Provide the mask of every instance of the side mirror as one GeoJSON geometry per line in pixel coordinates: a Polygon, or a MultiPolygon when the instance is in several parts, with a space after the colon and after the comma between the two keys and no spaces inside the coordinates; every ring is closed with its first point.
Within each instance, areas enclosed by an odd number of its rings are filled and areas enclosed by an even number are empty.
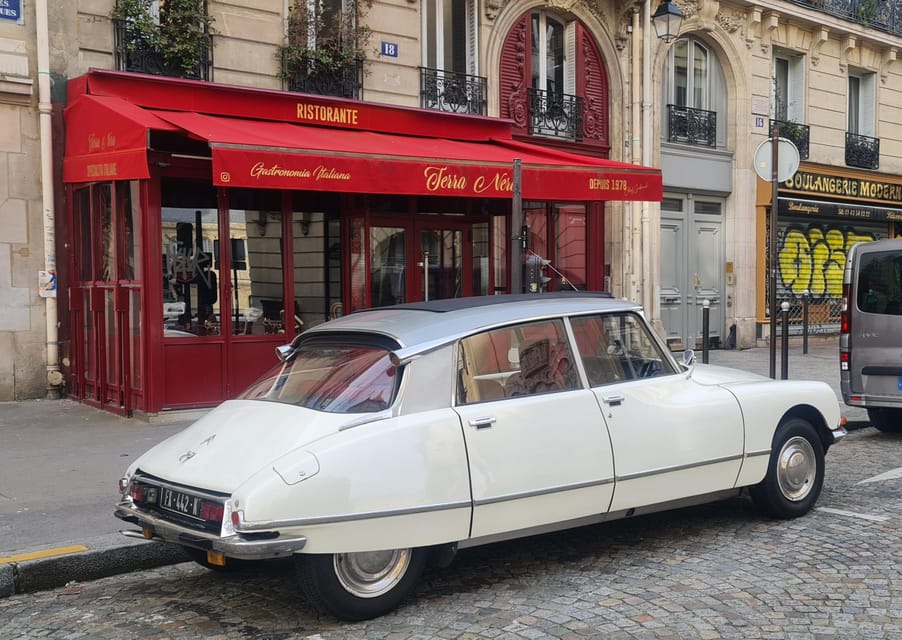
{"type": "Polygon", "coordinates": [[[683,353],[681,363],[687,369],[694,365],[696,361],[694,350],[690,349],[686,349],[683,353]]]}
{"type": "Polygon", "coordinates": [[[280,362],[284,362],[291,354],[295,350],[291,344],[284,344],[286,345],[281,345],[275,348],[276,353],[278,358],[280,362]]]}

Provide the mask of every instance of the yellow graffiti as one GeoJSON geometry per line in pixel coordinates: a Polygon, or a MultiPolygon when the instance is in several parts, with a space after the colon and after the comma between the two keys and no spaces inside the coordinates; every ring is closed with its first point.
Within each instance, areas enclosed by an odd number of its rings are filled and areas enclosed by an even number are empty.
{"type": "Polygon", "coordinates": [[[813,299],[841,298],[842,292],[842,279],[844,266],[848,249],[855,243],[876,240],[872,233],[861,233],[851,229],[830,228],[825,231],[818,225],[791,225],[785,228],[777,257],[777,265],[783,292],[799,297],[808,291],[813,299]]]}

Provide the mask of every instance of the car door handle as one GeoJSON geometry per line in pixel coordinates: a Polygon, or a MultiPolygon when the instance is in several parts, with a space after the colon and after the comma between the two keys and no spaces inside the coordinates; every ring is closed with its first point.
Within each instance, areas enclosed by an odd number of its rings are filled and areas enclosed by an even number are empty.
{"type": "Polygon", "coordinates": [[[611,395],[603,397],[603,402],[611,406],[619,406],[624,400],[624,396],[620,395],[611,395]]]}
{"type": "Polygon", "coordinates": [[[491,425],[495,423],[496,419],[493,417],[482,417],[469,420],[469,425],[475,427],[478,429],[482,429],[491,427],[491,425]]]}

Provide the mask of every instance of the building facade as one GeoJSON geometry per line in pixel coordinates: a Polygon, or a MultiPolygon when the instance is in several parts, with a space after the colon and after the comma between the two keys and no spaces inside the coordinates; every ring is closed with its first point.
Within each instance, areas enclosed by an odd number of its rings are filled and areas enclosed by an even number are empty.
{"type": "MultiPolygon", "coordinates": [[[[748,346],[768,336],[768,260],[777,256],[777,297],[793,300],[807,290],[817,326],[828,332],[837,316],[836,276],[849,242],[895,235],[902,148],[899,111],[902,68],[895,60],[902,30],[894,3],[836,2],[677,2],[685,19],[673,43],[654,37],[651,2],[453,0],[375,1],[362,5],[354,46],[337,70],[322,74],[331,36],[342,31],[332,17],[350,13],[350,2],[304,3],[292,14],[293,3],[279,0],[192,3],[205,15],[196,46],[167,59],[138,36],[127,10],[136,6],[156,24],[173,25],[184,1],[15,2],[19,15],[0,20],[0,106],[9,122],[0,144],[0,216],[0,401],[67,393],[83,398],[96,383],[72,373],[109,354],[78,338],[89,308],[113,332],[130,307],[127,293],[83,293],[71,304],[73,282],[104,290],[103,258],[79,279],[70,243],[85,226],[73,212],[153,206],[146,193],[105,180],[64,181],[70,83],[95,69],[193,78],[218,85],[327,96],[396,108],[459,114],[464,120],[503,119],[512,144],[525,143],[556,152],[662,168],[663,199],[524,199],[518,208],[497,212],[501,222],[484,238],[507,239],[485,255],[522,244],[544,264],[538,286],[599,288],[641,302],[673,348],[701,346],[701,305],[709,301],[713,346],[748,346]],[[771,133],[773,120],[801,152],[799,174],[779,186],[776,247],[768,247],[773,190],[755,171],[756,149],[771,133]]],[[[228,210],[203,183],[165,190],[169,180],[204,180],[187,162],[198,150],[185,144],[185,167],[159,167],[160,201],[158,237],[172,238],[166,282],[151,291],[162,297],[161,331],[182,331],[179,289],[192,288],[193,306],[229,304],[230,334],[252,321],[241,309],[259,309],[259,323],[293,332],[349,308],[421,296],[430,276],[405,280],[400,298],[398,272],[424,262],[413,237],[432,230],[433,256],[460,241],[476,222],[445,202],[371,200],[380,211],[366,214],[363,294],[353,298],[349,282],[355,268],[329,252],[337,237],[349,248],[353,239],[328,212],[337,210],[330,197],[301,208],[287,201],[242,203],[243,228],[228,217],[217,219],[219,238],[207,234],[207,218],[228,210]],[[268,281],[249,269],[225,268],[277,253],[292,270],[285,291],[316,302],[276,311],[251,303],[274,297],[250,290],[268,281]],[[209,267],[180,272],[183,255],[209,259],[209,267]],[[272,248],[289,236],[298,240],[288,262],[272,248]],[[217,291],[216,301],[199,291],[204,283],[217,291]],[[299,214],[286,228],[285,211],[299,214]],[[441,216],[441,228],[426,227],[441,216]]],[[[515,263],[495,259],[489,276],[475,285],[470,267],[467,292],[493,292],[526,285],[510,273],[515,263]]],[[[108,379],[100,403],[122,401],[108,379]]],[[[135,361],[111,362],[120,377],[135,361]]],[[[130,229],[124,221],[118,231],[121,245],[130,229]]],[[[100,238],[88,250],[105,256],[100,238]]]]}

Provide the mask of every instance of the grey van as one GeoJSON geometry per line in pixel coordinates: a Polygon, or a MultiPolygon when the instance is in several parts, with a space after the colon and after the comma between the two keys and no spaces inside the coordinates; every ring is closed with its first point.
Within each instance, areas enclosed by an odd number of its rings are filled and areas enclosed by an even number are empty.
{"type": "Polygon", "coordinates": [[[850,406],[865,407],[872,424],[881,431],[902,431],[902,238],[854,244],[849,251],[845,265],[843,281],[843,300],[840,334],[840,384],[844,403],[850,406]]]}

